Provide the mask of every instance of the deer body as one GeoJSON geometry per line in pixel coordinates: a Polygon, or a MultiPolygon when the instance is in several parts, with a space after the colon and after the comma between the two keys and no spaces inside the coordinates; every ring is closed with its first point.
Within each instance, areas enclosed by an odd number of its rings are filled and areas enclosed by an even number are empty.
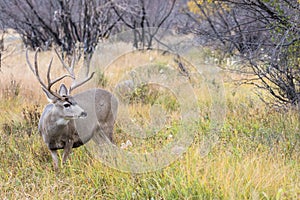
{"type": "Polygon", "coordinates": [[[113,142],[113,129],[115,122],[117,114],[118,108],[118,102],[115,96],[109,92],[105,90],[101,89],[91,89],[75,95],[74,94],[74,98],[79,105],[88,113],[86,118],[77,120],[75,120],[75,123],[77,130],[85,134],[80,135],[85,144],[93,136],[95,132],[102,132],[102,137],[109,140],[109,141],[113,142]]]}
{"type": "Polygon", "coordinates": [[[56,116],[55,107],[53,104],[48,104],[44,110],[44,111],[40,119],[39,124],[38,130],[44,141],[49,149],[55,151],[53,150],[63,149],[66,143],[71,140],[73,143],[72,148],[80,147],[83,143],[76,131],[74,124],[74,120],[66,120],[56,116]]]}
{"type": "Polygon", "coordinates": [[[58,162],[57,149],[64,149],[63,162],[65,162],[72,149],[83,145],[93,138],[94,134],[98,134],[102,136],[102,139],[113,142],[113,129],[116,117],[118,106],[117,99],[112,94],[105,90],[99,89],[92,89],[77,94],[72,97],[68,97],[68,101],[72,102],[73,106],[68,104],[69,108],[65,108],[61,101],[57,100],[46,106],[39,122],[39,131],[43,139],[50,151],[56,168],[58,167],[58,162]],[[72,109],[72,113],[69,113],[69,117],[66,113],[62,112],[63,107],[66,109],[72,109]]]}
{"type": "MultiPolygon", "coordinates": [[[[40,77],[37,64],[37,50],[35,56],[34,69],[28,59],[28,53],[26,53],[27,62],[31,70],[35,75],[42,86],[42,88],[50,103],[45,108],[40,118],[38,130],[51,153],[52,158],[54,162],[54,167],[58,169],[58,160],[57,149],[63,149],[63,155],[62,159],[63,163],[66,161],[73,148],[81,146],[85,144],[94,137],[96,142],[100,142],[99,139],[113,142],[113,128],[115,123],[118,107],[118,102],[114,95],[107,91],[102,89],[90,89],[74,95],[70,95],[72,90],[82,85],[93,77],[93,72],[89,77],[78,83],[75,82],[69,89],[63,84],[61,85],[58,94],[50,89],[52,85],[66,77],[69,77],[75,80],[73,66],[68,67],[62,62],[65,68],[69,73],[58,78],[53,81],[50,78],[50,71],[52,59],[48,67],[47,79],[48,85],[45,84],[40,77]]],[[[72,66],[74,63],[72,60],[72,66]]]]}

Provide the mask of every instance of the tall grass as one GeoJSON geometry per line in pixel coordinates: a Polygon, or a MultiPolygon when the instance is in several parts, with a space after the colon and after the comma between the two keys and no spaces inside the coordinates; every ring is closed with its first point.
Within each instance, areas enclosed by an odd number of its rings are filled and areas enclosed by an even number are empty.
{"type": "MultiPolygon", "coordinates": [[[[213,144],[207,147],[204,140],[210,133],[209,127],[210,123],[209,116],[199,119],[197,130],[194,141],[188,150],[178,160],[167,167],[154,172],[136,174],[119,171],[102,164],[86,147],[81,147],[74,150],[65,166],[58,171],[53,170],[51,156],[38,133],[36,124],[45,102],[41,93],[27,71],[20,74],[19,69],[9,66],[5,68],[14,74],[13,78],[3,69],[4,73],[0,75],[2,83],[0,87],[1,95],[0,106],[1,110],[0,124],[0,196],[4,199],[300,199],[300,147],[299,143],[300,123],[300,117],[298,111],[279,112],[267,107],[251,92],[252,88],[248,87],[241,87],[236,89],[230,84],[225,84],[226,96],[226,118],[222,128],[213,144]],[[20,93],[16,94],[14,92],[4,95],[5,89],[16,85],[10,86],[10,80],[18,80],[20,93]]],[[[168,142],[162,133],[156,139],[147,144],[149,148],[154,148],[155,142],[168,142]]],[[[116,126],[117,140],[117,145],[128,139],[116,126]]],[[[209,111],[209,103],[199,105],[204,113],[209,111]]],[[[141,106],[132,111],[144,113],[147,106],[141,106]]],[[[159,101],[168,101],[168,98],[160,97],[159,101]]]]}

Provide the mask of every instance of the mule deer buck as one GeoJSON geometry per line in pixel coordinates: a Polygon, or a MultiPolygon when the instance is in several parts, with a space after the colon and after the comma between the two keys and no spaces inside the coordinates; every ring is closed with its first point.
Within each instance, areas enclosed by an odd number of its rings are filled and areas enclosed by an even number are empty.
{"type": "Polygon", "coordinates": [[[37,57],[39,50],[36,50],[34,57],[34,68],[28,58],[28,49],[26,55],[27,64],[39,82],[50,103],[44,109],[39,122],[38,130],[51,153],[55,169],[58,169],[58,158],[57,149],[63,149],[62,163],[65,163],[72,149],[80,146],[88,142],[91,138],[95,137],[99,138],[99,133],[102,139],[108,139],[108,141],[113,142],[113,129],[116,118],[118,107],[117,99],[108,91],[101,89],[90,89],[74,95],[70,95],[72,91],[92,79],[94,72],[83,80],[76,83],[74,72],[75,57],[74,56],[70,67],[67,66],[59,55],[58,51],[55,51],[64,68],[69,73],[52,80],[51,79],[50,74],[53,57],[48,65],[47,78],[47,85],[40,77],[37,57]],[[73,83],[69,89],[62,83],[58,93],[51,89],[53,85],[67,77],[73,78],[73,83]]]}

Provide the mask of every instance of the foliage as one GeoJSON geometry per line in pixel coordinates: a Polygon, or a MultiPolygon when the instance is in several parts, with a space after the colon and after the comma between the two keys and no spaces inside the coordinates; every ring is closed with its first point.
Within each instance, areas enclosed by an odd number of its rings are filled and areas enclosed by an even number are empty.
{"type": "MultiPolygon", "coordinates": [[[[66,164],[57,171],[53,170],[51,156],[37,131],[37,126],[41,111],[40,105],[45,104],[38,98],[39,90],[35,88],[29,95],[19,96],[29,91],[24,90],[24,84],[31,85],[32,81],[23,72],[19,74],[23,81],[7,82],[8,86],[0,85],[1,90],[0,109],[0,196],[4,199],[299,199],[300,191],[300,145],[299,141],[300,123],[299,111],[270,108],[264,104],[252,93],[253,87],[248,85],[236,88],[230,83],[225,83],[226,101],[226,118],[220,131],[211,130],[211,96],[204,90],[196,90],[202,98],[198,99],[200,115],[196,125],[194,141],[187,150],[178,160],[166,167],[153,172],[138,174],[124,172],[113,169],[102,163],[96,155],[86,146],[75,149],[66,164]]],[[[179,106],[175,97],[165,91],[160,91],[147,85],[140,84],[127,96],[131,101],[128,107],[139,114],[149,113],[148,106],[156,102],[163,106],[156,109],[167,110],[176,119],[180,119],[179,106]]],[[[283,60],[279,60],[280,71],[285,68],[295,70],[299,67],[299,60],[296,56],[299,50],[298,43],[292,35],[285,36],[286,30],[280,28],[284,24],[279,24],[279,29],[273,29],[274,36],[269,38],[268,42],[277,43],[282,37],[275,38],[276,34],[294,42],[287,47],[288,41],[284,40],[281,47],[276,56],[288,56],[283,60]],[[292,68],[288,68],[286,63],[291,64],[292,68]]],[[[174,134],[179,128],[176,122],[167,124],[158,134],[143,142],[138,147],[134,140],[132,146],[123,150],[130,152],[145,152],[162,148],[173,139],[168,136],[174,134]]],[[[228,40],[235,39],[237,45],[232,49],[231,54],[237,54],[240,50],[248,57],[249,49],[262,47],[255,47],[248,39],[249,33],[238,38],[225,31],[225,38],[219,38],[224,48],[232,47],[228,40]]],[[[119,149],[121,143],[132,138],[122,132],[120,127],[116,126],[116,145],[119,149]]],[[[267,61],[260,59],[257,66],[265,70],[277,70],[268,57],[267,61]]],[[[97,84],[106,85],[107,79],[100,71],[97,75],[97,84]]],[[[210,38],[210,42],[217,37],[209,32],[205,32],[210,38]]],[[[221,14],[230,13],[235,10],[230,8],[221,14]]],[[[266,71],[259,71],[258,75],[266,75],[266,71]]],[[[297,78],[298,72],[292,71],[293,77],[297,78]]],[[[271,77],[279,77],[278,74],[271,72],[271,77]]],[[[140,121],[144,123],[147,119],[142,116],[140,121]]],[[[266,52],[256,55],[258,59],[266,52]]],[[[209,3],[217,6],[214,1],[209,3]]],[[[290,81],[289,77],[282,79],[290,81]]],[[[265,93],[263,97],[271,96],[265,93]]],[[[267,36],[261,35],[262,39],[267,36]]],[[[218,49],[217,54],[222,51],[218,49]]]]}
{"type": "MultiPolygon", "coordinates": [[[[4,129],[0,129],[0,150],[1,154],[0,163],[0,193],[3,198],[12,199],[20,198],[65,199],[87,199],[91,198],[98,199],[224,199],[297,199],[300,191],[299,156],[300,151],[299,140],[299,116],[296,112],[280,113],[266,107],[256,98],[249,94],[249,89],[241,88],[233,93],[229,86],[227,92],[227,118],[217,144],[210,147],[208,154],[202,154],[206,149],[202,142],[205,135],[209,134],[209,119],[202,119],[194,142],[189,149],[178,161],[163,169],[154,172],[142,174],[132,174],[118,171],[104,165],[84,147],[76,149],[67,164],[57,172],[53,170],[50,155],[40,136],[36,134],[28,135],[25,129],[30,127],[21,118],[20,123],[24,123],[24,127],[19,129],[19,133],[14,132],[10,134],[4,129]]],[[[155,146],[158,141],[144,144],[144,148],[155,146]]],[[[34,112],[35,106],[26,108],[27,112],[34,112]]],[[[162,145],[167,142],[167,138],[160,138],[162,145]]],[[[17,103],[14,107],[23,107],[22,103],[17,103]]],[[[1,100],[8,105],[10,100],[1,100]]],[[[0,116],[1,122],[4,116],[0,116]]],[[[118,138],[122,140],[127,138],[118,138]]]]}
{"type": "Polygon", "coordinates": [[[191,0],[187,2],[187,4],[189,11],[190,11],[195,14],[201,14],[201,12],[198,7],[197,5],[209,4],[212,3],[213,0],[201,0],[193,1],[195,0],[191,0]]]}
{"type": "Polygon", "coordinates": [[[37,131],[38,124],[41,113],[40,106],[38,105],[31,105],[33,106],[29,106],[22,108],[22,119],[21,121],[12,119],[9,121],[4,122],[2,125],[2,129],[5,134],[12,135],[16,134],[17,135],[21,135],[25,133],[26,135],[30,136],[37,131]]]}
{"type": "Polygon", "coordinates": [[[7,99],[11,98],[15,98],[19,96],[20,92],[21,84],[22,83],[18,82],[12,78],[10,81],[10,84],[5,87],[2,92],[3,95],[2,96],[7,99]]]}
{"type": "Polygon", "coordinates": [[[237,1],[212,1],[204,3],[204,1],[190,1],[188,5],[190,10],[187,14],[191,20],[190,27],[190,31],[196,35],[208,45],[213,46],[222,51],[225,58],[232,57],[238,57],[239,65],[244,67],[239,69],[233,68],[236,72],[254,75],[242,82],[255,85],[259,88],[268,91],[273,97],[271,101],[261,98],[267,102],[280,106],[285,105],[299,105],[300,99],[299,58],[299,21],[300,5],[294,1],[275,0],[273,1],[253,1],[239,0],[237,1]]]}
{"type": "MultiPolygon", "coordinates": [[[[211,98],[205,90],[200,89],[195,91],[199,96],[199,121],[195,124],[195,138],[185,154],[181,156],[178,160],[166,167],[157,171],[141,174],[134,174],[113,169],[102,163],[97,156],[86,146],[75,148],[67,163],[57,171],[53,169],[51,156],[47,148],[37,130],[38,119],[46,100],[38,98],[41,91],[34,85],[34,90],[27,91],[25,85],[32,86],[31,71],[19,73],[20,78],[12,71],[14,78],[21,85],[19,94],[16,98],[12,92],[8,98],[0,99],[0,166],[0,196],[4,199],[149,199],[276,199],[298,199],[300,192],[300,157],[300,146],[299,139],[300,124],[299,113],[292,110],[285,112],[277,111],[266,106],[251,92],[253,88],[248,86],[236,88],[230,83],[225,83],[226,93],[226,117],[222,129],[218,132],[211,132],[211,98]],[[217,140],[211,139],[213,134],[217,140]]],[[[168,145],[177,132],[180,126],[175,119],[180,119],[181,115],[177,99],[165,90],[159,90],[152,85],[146,86],[142,84],[134,91],[135,98],[129,105],[129,114],[133,114],[132,119],[146,123],[149,117],[149,105],[172,119],[176,122],[168,123],[156,134],[148,139],[140,139],[128,134],[119,126],[115,126],[116,140],[116,147],[121,149],[121,144],[130,139],[133,145],[123,151],[132,152],[146,152],[158,150],[168,145]]],[[[3,74],[2,80],[12,80],[8,74],[3,74]]],[[[168,63],[159,63],[158,71],[168,63]]],[[[5,86],[1,83],[1,96],[4,91],[5,86]]],[[[142,60],[130,59],[138,63],[142,60]]],[[[13,56],[10,60],[18,60],[13,56]]],[[[47,53],[43,56],[52,56],[47,53]]],[[[99,73],[99,78],[104,74],[99,73]]]]}
{"type": "Polygon", "coordinates": [[[97,71],[96,76],[96,85],[99,87],[106,87],[107,83],[107,79],[102,71],[97,71]]]}

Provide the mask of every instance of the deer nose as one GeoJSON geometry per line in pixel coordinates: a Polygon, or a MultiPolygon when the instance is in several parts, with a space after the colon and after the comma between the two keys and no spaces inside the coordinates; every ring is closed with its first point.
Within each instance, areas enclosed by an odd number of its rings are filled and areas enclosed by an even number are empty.
{"type": "Polygon", "coordinates": [[[80,117],[87,117],[87,113],[86,112],[82,112],[80,115],[80,117]]]}

